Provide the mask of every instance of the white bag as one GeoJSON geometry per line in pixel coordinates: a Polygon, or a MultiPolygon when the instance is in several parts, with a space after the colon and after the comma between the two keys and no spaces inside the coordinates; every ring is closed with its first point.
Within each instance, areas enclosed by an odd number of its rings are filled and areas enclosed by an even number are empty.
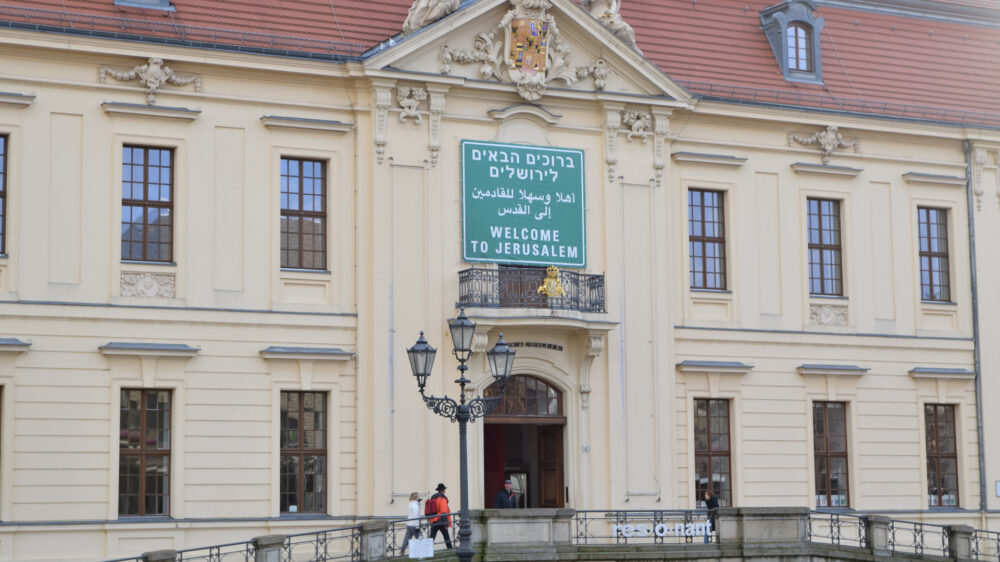
{"type": "Polygon", "coordinates": [[[413,559],[434,558],[434,539],[426,538],[424,539],[411,539],[408,545],[409,558],[413,559]]]}

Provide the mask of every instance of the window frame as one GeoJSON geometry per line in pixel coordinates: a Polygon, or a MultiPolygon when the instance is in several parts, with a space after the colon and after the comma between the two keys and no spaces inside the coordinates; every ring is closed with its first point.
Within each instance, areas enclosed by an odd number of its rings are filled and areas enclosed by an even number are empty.
{"type": "MultiPolygon", "coordinates": [[[[141,244],[142,253],[140,257],[131,256],[126,257],[126,245],[133,242],[127,242],[122,231],[120,241],[121,245],[120,250],[121,262],[142,262],[170,264],[174,262],[175,251],[174,242],[176,227],[176,214],[174,206],[176,199],[176,152],[175,147],[122,143],[121,164],[123,173],[120,183],[120,193],[121,215],[126,207],[141,207],[143,211],[143,228],[141,244]],[[151,150],[164,151],[170,155],[169,174],[169,200],[165,202],[161,200],[150,201],[149,196],[149,155],[151,150]],[[150,209],[168,209],[170,221],[169,225],[170,233],[169,240],[165,243],[161,242],[155,243],[160,246],[166,246],[169,254],[167,258],[151,258],[149,250],[150,243],[147,237],[151,226],[146,220],[150,209]],[[143,172],[142,187],[143,199],[126,198],[124,170],[125,166],[135,166],[133,162],[126,163],[125,152],[137,149],[142,150],[144,154],[142,168],[143,172]]],[[[127,224],[137,224],[132,222],[126,223],[123,216],[121,223],[123,227],[127,224]]]]}
{"type": "Polygon", "coordinates": [[[279,159],[279,261],[281,269],[312,271],[327,271],[329,262],[329,208],[330,196],[328,187],[329,175],[329,159],[281,155],[279,159]],[[304,267],[305,256],[303,219],[320,219],[322,226],[320,238],[324,244],[322,250],[309,252],[321,254],[321,263],[316,267],[304,267]],[[303,190],[303,163],[314,163],[319,165],[320,173],[319,182],[320,194],[307,194],[321,199],[320,211],[308,211],[303,209],[303,202],[306,195],[303,190]],[[284,231],[284,222],[286,218],[298,218],[300,226],[297,238],[298,245],[296,249],[286,248],[285,237],[288,233],[284,231]],[[291,194],[281,185],[286,184],[285,178],[297,178],[298,190],[296,194],[299,202],[298,209],[287,208],[282,200],[286,194],[291,194]],[[292,161],[297,162],[299,171],[298,176],[292,176],[285,173],[286,168],[285,164],[292,161]],[[296,256],[297,265],[291,265],[290,260],[286,258],[286,253],[296,256]]]}
{"type": "Polygon", "coordinates": [[[9,197],[7,187],[10,138],[8,134],[0,134],[0,256],[6,256],[7,232],[7,227],[9,220],[6,211],[9,197]]]}
{"type": "Polygon", "coordinates": [[[819,499],[820,481],[819,475],[820,459],[824,460],[826,479],[822,484],[825,490],[825,504],[816,501],[816,507],[829,508],[849,508],[851,503],[850,498],[850,469],[848,419],[848,403],[843,401],[812,401],[813,431],[814,489],[814,501],[819,499]],[[842,505],[833,505],[832,498],[837,494],[833,494],[830,464],[830,459],[843,459],[843,495],[846,502],[842,505]],[[843,451],[831,451],[830,446],[830,414],[831,406],[838,406],[841,412],[843,433],[840,437],[843,441],[843,451]],[[823,411],[823,434],[818,434],[819,426],[816,422],[817,407],[821,407],[823,411]],[[820,450],[820,440],[824,447],[820,450]]]}
{"type": "Polygon", "coordinates": [[[728,278],[726,236],[725,190],[718,190],[698,188],[688,188],[688,236],[689,288],[695,290],[715,290],[724,291],[728,289],[728,278]],[[710,207],[717,212],[717,220],[708,223],[717,225],[718,236],[706,236],[705,203],[705,198],[708,193],[716,198],[716,204],[710,207]],[[717,256],[713,258],[708,258],[706,249],[713,244],[717,250],[717,256]],[[709,274],[708,265],[710,259],[718,261],[718,269],[709,274]],[[718,286],[712,286],[708,281],[710,276],[719,279],[718,286]],[[692,200],[694,194],[700,194],[700,203],[696,206],[692,200]],[[694,208],[700,209],[700,218],[696,220],[694,216],[694,208]],[[697,224],[700,226],[701,235],[693,234],[697,224]],[[697,274],[701,274],[701,285],[696,283],[697,274]],[[695,247],[700,246],[700,256],[696,256],[695,247]],[[695,264],[700,260],[700,269],[696,269],[695,264]]]}
{"type": "Polygon", "coordinates": [[[961,506],[960,485],[961,470],[959,465],[958,436],[957,420],[958,416],[956,404],[924,403],[925,452],[927,469],[926,478],[928,504],[929,508],[957,508],[961,506]],[[941,500],[951,490],[946,490],[942,494],[941,461],[952,460],[955,469],[954,478],[955,486],[953,492],[955,503],[951,505],[944,505],[941,500]],[[952,451],[944,453],[940,452],[939,417],[939,411],[950,412],[950,424],[952,451]],[[932,461],[936,467],[932,474],[931,468],[932,461]],[[933,411],[933,423],[928,415],[933,411]],[[936,445],[936,451],[932,452],[932,443],[936,445]],[[936,490],[935,494],[930,493],[932,489],[936,490]],[[937,499],[932,502],[932,497],[937,499]]]}
{"type": "Polygon", "coordinates": [[[844,285],[843,264],[844,266],[842,200],[814,197],[807,197],[806,202],[807,222],[806,226],[807,246],[807,260],[809,291],[809,296],[830,297],[844,297],[844,285]],[[823,216],[836,217],[836,228],[823,228],[823,216]],[[837,242],[830,244],[823,243],[824,232],[834,231],[837,242]],[[836,264],[826,263],[826,252],[833,252],[837,257],[836,264]],[[825,215],[822,206],[827,203],[833,204],[835,212],[825,215]],[[826,267],[836,268],[836,276],[826,277],[826,267]],[[818,234],[818,242],[814,243],[812,235],[814,229],[818,234]],[[813,202],[817,202],[817,209],[818,213],[814,214],[811,207],[813,202]],[[835,283],[835,289],[826,290],[827,283],[835,283]],[[819,277],[813,277],[814,266],[818,267],[819,277]],[[814,262],[813,257],[815,251],[819,257],[818,263],[814,262]],[[815,282],[819,283],[819,292],[814,291],[815,282]],[[814,226],[813,218],[818,218],[818,223],[814,226]]]}
{"type": "Polygon", "coordinates": [[[797,21],[789,24],[785,29],[785,46],[787,68],[790,73],[800,73],[813,74],[815,67],[812,31],[812,26],[802,22],[797,21]],[[803,62],[806,68],[800,67],[803,62]]]}
{"type": "Polygon", "coordinates": [[[733,471],[732,459],[733,455],[733,442],[731,405],[733,401],[727,398],[694,398],[692,406],[693,441],[694,463],[694,480],[695,506],[704,501],[704,487],[700,486],[699,477],[699,458],[707,456],[708,480],[714,482],[713,458],[726,458],[728,468],[725,491],[721,486],[717,492],[713,485],[713,490],[720,503],[720,507],[727,507],[732,505],[733,501],[732,489],[733,471]],[[727,445],[725,449],[716,450],[712,448],[712,439],[713,433],[711,429],[712,413],[712,403],[725,404],[727,445]],[[706,431],[705,438],[708,449],[698,449],[698,420],[699,402],[706,403],[705,427],[706,431]]]}
{"type": "Polygon", "coordinates": [[[917,206],[917,222],[918,252],[921,300],[926,302],[945,303],[951,302],[951,278],[949,218],[949,209],[945,208],[928,206],[917,206]],[[934,223],[929,222],[932,213],[937,214],[940,221],[937,225],[938,232],[943,233],[943,237],[934,238],[930,236],[929,226],[934,223]],[[930,249],[933,245],[933,240],[944,243],[944,251],[934,251],[930,249]],[[938,284],[933,283],[935,273],[940,276],[942,283],[938,284]],[[944,263],[944,268],[935,270],[933,263],[944,263]],[[925,269],[925,260],[929,261],[930,267],[925,269]],[[925,224],[928,228],[927,236],[924,235],[925,224]],[[925,283],[925,271],[927,275],[927,283],[925,283]],[[928,249],[925,251],[925,242],[928,249]],[[926,214],[927,220],[923,220],[926,214]]]}
{"type": "Polygon", "coordinates": [[[328,445],[331,426],[329,392],[321,391],[279,390],[278,395],[279,399],[278,472],[279,479],[278,502],[278,510],[281,516],[304,514],[328,513],[330,500],[329,481],[331,470],[329,462],[330,454],[328,445]],[[305,402],[304,397],[311,394],[318,397],[318,403],[323,405],[323,437],[318,442],[323,448],[306,448],[302,437],[305,402]],[[319,479],[322,485],[322,508],[309,511],[302,509],[305,504],[305,460],[306,456],[319,456],[323,458],[324,471],[319,479]],[[284,447],[283,442],[285,432],[290,430],[286,425],[285,394],[294,394],[298,396],[298,406],[297,411],[300,427],[297,447],[284,447]],[[296,511],[290,511],[282,508],[283,497],[289,495],[285,490],[285,474],[282,470],[282,459],[291,456],[298,458],[296,476],[296,511]]]}
{"type": "Polygon", "coordinates": [[[119,407],[119,424],[118,477],[119,481],[117,517],[168,517],[171,512],[171,491],[173,475],[172,459],[173,445],[173,420],[175,412],[173,392],[169,389],[123,387],[119,389],[120,398],[119,407]],[[145,435],[148,430],[146,405],[148,393],[162,393],[167,395],[167,419],[164,427],[168,434],[167,449],[147,449],[145,435]],[[168,470],[162,478],[165,484],[163,511],[155,513],[146,513],[147,492],[146,487],[146,477],[147,458],[160,458],[168,470]],[[123,489],[121,485],[123,460],[136,457],[140,457],[138,498],[139,497],[138,513],[127,513],[122,510],[123,489]],[[140,392],[139,424],[140,445],[138,449],[123,447],[121,441],[121,433],[128,430],[128,426],[123,426],[122,414],[125,410],[126,396],[128,392],[140,392]]]}

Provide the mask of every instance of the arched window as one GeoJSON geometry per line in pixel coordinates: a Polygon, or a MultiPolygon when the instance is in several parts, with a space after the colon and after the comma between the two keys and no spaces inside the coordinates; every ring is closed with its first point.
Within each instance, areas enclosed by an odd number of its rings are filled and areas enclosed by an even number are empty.
{"type": "Polygon", "coordinates": [[[793,23],[788,26],[786,30],[786,36],[787,58],[788,69],[792,71],[813,72],[812,51],[812,30],[809,26],[799,23],[793,23]]]}
{"type": "MultiPolygon", "coordinates": [[[[490,412],[489,417],[522,417],[526,416],[555,418],[563,416],[562,393],[542,380],[532,376],[524,375],[510,376],[505,388],[503,397],[499,404],[490,412]]],[[[493,397],[499,393],[495,383],[485,390],[484,397],[493,397]]]]}

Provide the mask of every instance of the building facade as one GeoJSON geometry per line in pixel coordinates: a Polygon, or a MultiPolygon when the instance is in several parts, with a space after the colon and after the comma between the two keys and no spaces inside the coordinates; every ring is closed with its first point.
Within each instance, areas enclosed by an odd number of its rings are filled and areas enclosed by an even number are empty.
{"type": "Polygon", "coordinates": [[[492,394],[484,353],[501,334],[518,353],[502,406],[470,427],[470,495],[473,507],[488,506],[505,478],[515,479],[524,507],[684,509],[697,507],[708,487],[727,505],[849,509],[923,521],[1000,529],[1000,451],[990,438],[1000,422],[989,407],[1000,357],[988,340],[1000,318],[994,290],[999,273],[988,242],[998,237],[1000,114],[996,109],[998,7],[978,2],[753,1],[737,8],[729,0],[641,5],[560,0],[481,0],[450,11],[443,2],[308,2],[280,12],[270,5],[223,17],[226,2],[212,0],[1,1],[0,134],[3,209],[0,273],[0,560],[97,559],[323,528],[374,516],[404,516],[407,496],[444,482],[458,498],[457,429],[424,407],[404,353],[421,331],[440,354],[427,393],[455,396],[448,324],[463,309],[477,325],[469,374],[476,394],[492,394]],[[873,63],[862,32],[880,36],[873,63]]]}

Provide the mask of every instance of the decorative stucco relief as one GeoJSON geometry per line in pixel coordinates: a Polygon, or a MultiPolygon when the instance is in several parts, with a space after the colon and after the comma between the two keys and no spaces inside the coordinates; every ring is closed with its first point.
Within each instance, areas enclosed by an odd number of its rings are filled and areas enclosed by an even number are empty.
{"type": "Polygon", "coordinates": [[[490,33],[478,33],[471,49],[454,50],[448,44],[442,45],[439,55],[439,65],[441,74],[451,74],[453,64],[479,64],[479,73],[481,77],[515,85],[519,94],[525,99],[533,101],[542,97],[551,81],[560,80],[569,86],[589,76],[593,76],[596,89],[602,90],[611,71],[602,58],[583,66],[574,66],[569,63],[570,47],[563,41],[554,17],[546,11],[551,8],[550,0],[509,0],[514,7],[505,14],[498,25],[490,33]]]}
{"type": "Polygon", "coordinates": [[[460,0],[415,0],[410,8],[402,29],[404,35],[411,33],[445,17],[457,10],[460,4],[460,0]]]}
{"type": "Polygon", "coordinates": [[[427,92],[424,88],[401,86],[397,88],[397,102],[401,108],[400,121],[405,122],[407,118],[414,117],[414,121],[417,125],[422,123],[422,118],[418,109],[421,102],[427,99],[427,92]]]}
{"type": "Polygon", "coordinates": [[[838,130],[838,126],[830,125],[825,130],[816,132],[812,134],[805,134],[789,133],[789,144],[796,143],[809,146],[813,145],[817,145],[821,153],[822,163],[825,165],[829,163],[830,157],[836,150],[841,149],[852,148],[856,154],[859,150],[859,139],[844,137],[838,130]]]}
{"type": "Polygon", "coordinates": [[[606,109],[605,142],[606,166],[609,182],[613,182],[615,177],[617,160],[617,139],[621,125],[622,114],[619,109],[611,107],[606,109]]]}
{"type": "Polygon", "coordinates": [[[669,129],[671,112],[653,112],[654,137],[653,154],[654,164],[653,162],[654,172],[653,184],[656,188],[662,186],[664,171],[666,163],[666,140],[669,135],[669,129]]]}
{"type": "Polygon", "coordinates": [[[848,307],[844,305],[816,304],[810,304],[810,322],[815,325],[822,326],[833,326],[844,327],[848,326],[848,307]]]}
{"type": "Polygon", "coordinates": [[[987,150],[980,148],[975,148],[972,152],[972,178],[973,190],[975,197],[977,209],[981,211],[982,205],[982,200],[985,190],[983,178],[983,170],[987,160],[987,150]]]}
{"type": "Polygon", "coordinates": [[[640,53],[642,52],[636,44],[635,33],[632,27],[622,19],[620,12],[621,0],[581,0],[580,4],[592,14],[596,19],[630,47],[640,53]]]}
{"type": "Polygon", "coordinates": [[[432,91],[430,93],[430,119],[429,142],[429,148],[431,152],[431,165],[436,167],[438,162],[441,145],[441,121],[445,106],[445,96],[446,90],[432,91]]]}
{"type": "Polygon", "coordinates": [[[639,138],[644,145],[646,143],[652,127],[652,117],[649,112],[636,110],[627,110],[622,113],[621,123],[628,128],[627,134],[627,138],[630,142],[635,138],[639,138]]]}
{"type": "Polygon", "coordinates": [[[176,295],[174,274],[161,274],[145,272],[121,272],[121,278],[120,293],[122,297],[161,298],[173,299],[176,295]]]}
{"type": "Polygon", "coordinates": [[[130,81],[137,80],[146,88],[147,100],[147,105],[154,105],[161,86],[167,83],[180,86],[193,84],[196,92],[202,92],[202,82],[201,77],[195,75],[185,76],[178,75],[169,67],[164,64],[162,58],[151,57],[146,64],[138,65],[127,71],[115,71],[111,67],[103,65],[99,67],[98,76],[99,83],[105,84],[108,76],[120,81],[130,81]]]}

